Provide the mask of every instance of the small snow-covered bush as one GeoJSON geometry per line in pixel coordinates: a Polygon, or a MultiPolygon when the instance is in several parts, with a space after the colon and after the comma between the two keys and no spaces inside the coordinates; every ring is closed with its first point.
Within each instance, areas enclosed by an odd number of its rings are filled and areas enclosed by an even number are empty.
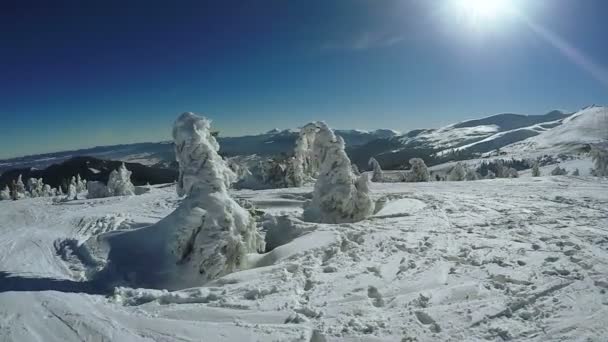
{"type": "Polygon", "coordinates": [[[411,166],[411,171],[406,178],[408,182],[428,182],[430,179],[430,174],[428,169],[423,159],[419,158],[413,158],[408,161],[411,166]]]}
{"type": "Polygon", "coordinates": [[[451,181],[461,181],[465,180],[466,175],[466,171],[464,167],[461,163],[457,163],[452,169],[448,175],[448,180],[451,181]]]}
{"type": "Polygon", "coordinates": [[[113,170],[110,174],[107,186],[108,196],[130,196],[135,194],[134,184],[132,184],[130,179],[132,172],[127,169],[123,162],[117,170],[113,170]]]}
{"type": "Polygon", "coordinates": [[[319,175],[314,188],[312,201],[306,203],[304,210],[304,217],[307,221],[330,223],[357,222],[371,216],[374,211],[374,203],[370,196],[368,179],[365,174],[357,177],[353,174],[350,161],[345,151],[344,140],[338,136],[323,122],[319,122],[319,131],[316,136],[314,144],[314,156],[318,161],[320,165],[319,175]]]}
{"type": "Polygon", "coordinates": [[[567,175],[568,173],[565,168],[560,168],[558,164],[551,172],[551,175],[554,176],[558,176],[567,175]]]}
{"type": "Polygon", "coordinates": [[[377,160],[373,157],[371,157],[368,162],[368,165],[372,168],[373,172],[371,181],[375,182],[383,182],[384,178],[383,172],[380,165],[377,160]]]}
{"type": "Polygon", "coordinates": [[[11,193],[9,188],[7,184],[4,189],[0,191],[0,200],[10,200],[11,198],[11,193]]]}
{"type": "Polygon", "coordinates": [[[572,176],[580,176],[580,172],[578,168],[577,168],[573,171],[572,176]]]}

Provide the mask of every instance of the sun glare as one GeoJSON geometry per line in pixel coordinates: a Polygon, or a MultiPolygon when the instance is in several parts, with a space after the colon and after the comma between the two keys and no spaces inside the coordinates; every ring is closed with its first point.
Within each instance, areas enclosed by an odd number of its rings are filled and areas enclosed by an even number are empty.
{"type": "Polygon", "coordinates": [[[454,9],[458,15],[476,25],[482,24],[486,25],[495,23],[499,20],[504,18],[512,13],[512,0],[452,0],[454,9]]]}

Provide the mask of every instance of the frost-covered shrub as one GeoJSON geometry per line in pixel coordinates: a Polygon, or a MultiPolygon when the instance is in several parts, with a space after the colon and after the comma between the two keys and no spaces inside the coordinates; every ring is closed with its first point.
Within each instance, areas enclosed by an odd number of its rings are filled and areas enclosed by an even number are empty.
{"type": "Polygon", "coordinates": [[[104,183],[103,182],[95,181],[91,181],[87,182],[87,189],[88,193],[87,198],[93,199],[94,198],[101,198],[108,197],[109,195],[108,189],[104,183]]]}
{"type": "Polygon", "coordinates": [[[135,194],[134,184],[132,184],[130,179],[132,172],[127,169],[123,162],[117,170],[113,170],[110,174],[107,186],[108,196],[130,196],[135,194]]]}
{"type": "Polygon", "coordinates": [[[591,173],[595,176],[602,177],[608,176],[608,149],[604,149],[599,147],[593,147],[591,153],[592,159],[594,163],[594,168],[591,173]]]}
{"type": "Polygon", "coordinates": [[[430,174],[428,169],[423,159],[419,158],[413,158],[408,161],[411,166],[411,170],[407,177],[407,181],[412,182],[428,182],[430,179],[430,174]]]}
{"type": "Polygon", "coordinates": [[[448,175],[448,180],[451,181],[461,181],[465,180],[466,175],[466,171],[464,166],[460,163],[457,163],[452,169],[448,175]]]}
{"type": "Polygon", "coordinates": [[[357,222],[371,216],[374,211],[374,202],[371,200],[367,175],[362,175],[358,178],[352,173],[351,163],[345,151],[344,140],[338,136],[323,122],[319,122],[319,131],[315,137],[314,148],[314,157],[320,164],[319,176],[315,184],[312,200],[305,205],[304,212],[304,218],[309,221],[329,223],[357,222]]]}
{"type": "Polygon", "coordinates": [[[373,172],[371,181],[375,182],[383,182],[384,178],[383,172],[380,165],[377,160],[373,157],[371,157],[368,162],[368,165],[372,168],[373,172]]]}
{"type": "Polygon", "coordinates": [[[558,164],[551,172],[551,175],[554,176],[558,176],[567,175],[568,173],[565,168],[560,168],[558,164]]]}
{"type": "Polygon", "coordinates": [[[0,191],[0,200],[10,200],[11,198],[11,192],[7,184],[4,189],[0,191]]]}
{"type": "Polygon", "coordinates": [[[541,175],[541,173],[539,167],[539,163],[535,161],[532,167],[532,177],[540,177],[541,175]]]}

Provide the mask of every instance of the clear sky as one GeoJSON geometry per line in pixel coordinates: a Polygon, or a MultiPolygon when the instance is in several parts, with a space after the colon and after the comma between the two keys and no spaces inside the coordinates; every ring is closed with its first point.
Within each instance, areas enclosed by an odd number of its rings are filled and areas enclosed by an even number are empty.
{"type": "Polygon", "coordinates": [[[100,145],[169,139],[172,122],[180,112],[192,111],[208,115],[224,136],[261,132],[274,128],[296,127],[314,119],[323,119],[336,128],[388,128],[405,131],[423,127],[435,127],[457,121],[504,112],[540,115],[553,109],[575,110],[589,104],[608,104],[608,20],[608,0],[511,0],[509,13],[502,9],[479,14],[478,0],[369,0],[117,1],[47,1],[9,0],[0,3],[0,158],[100,145]]]}

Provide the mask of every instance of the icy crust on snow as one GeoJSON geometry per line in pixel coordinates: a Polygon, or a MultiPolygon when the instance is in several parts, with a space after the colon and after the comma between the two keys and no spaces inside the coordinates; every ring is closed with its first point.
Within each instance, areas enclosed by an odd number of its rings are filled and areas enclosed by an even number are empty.
{"type": "Polygon", "coordinates": [[[372,214],[374,210],[374,203],[370,196],[368,175],[363,175],[356,177],[353,173],[350,160],[346,154],[344,140],[338,136],[323,122],[318,122],[319,131],[316,135],[313,149],[314,159],[320,162],[319,174],[314,188],[312,200],[304,208],[304,220],[315,222],[333,223],[356,222],[364,219],[372,214]]]}
{"type": "Polygon", "coordinates": [[[250,214],[231,198],[227,189],[232,180],[232,173],[218,154],[219,146],[210,131],[210,121],[190,113],[184,113],[176,121],[173,132],[177,160],[180,166],[179,180],[177,186],[177,194],[186,196],[178,208],[172,213],[152,226],[129,231],[115,231],[92,238],[79,248],[78,254],[89,267],[89,278],[105,283],[122,282],[135,286],[174,289],[200,285],[243,267],[246,254],[264,250],[264,242],[250,214]]]}

